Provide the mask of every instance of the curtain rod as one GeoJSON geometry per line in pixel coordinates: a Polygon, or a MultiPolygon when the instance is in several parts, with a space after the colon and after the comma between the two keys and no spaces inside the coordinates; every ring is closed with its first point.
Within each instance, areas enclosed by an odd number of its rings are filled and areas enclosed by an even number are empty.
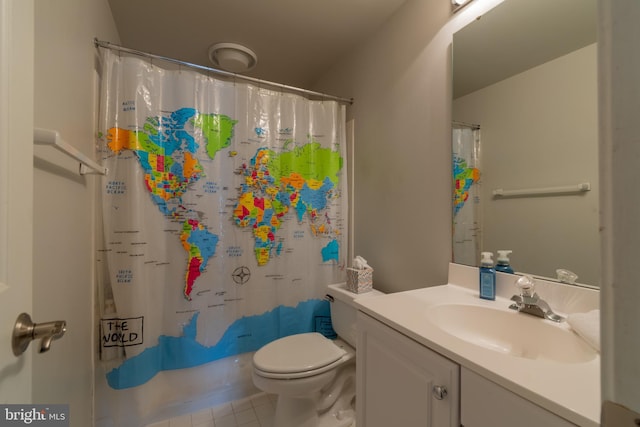
{"type": "Polygon", "coordinates": [[[290,91],[301,93],[308,95],[320,97],[324,99],[329,99],[352,105],[354,101],[353,98],[344,98],[300,88],[251,77],[214,68],[206,67],[201,65],[195,64],[172,58],[162,56],[133,49],[117,45],[110,42],[98,40],[97,38],[93,38],[95,46],[128,53],[153,59],[156,59],[200,70],[218,74],[236,79],[240,79],[259,84],[266,85],[290,91]]]}

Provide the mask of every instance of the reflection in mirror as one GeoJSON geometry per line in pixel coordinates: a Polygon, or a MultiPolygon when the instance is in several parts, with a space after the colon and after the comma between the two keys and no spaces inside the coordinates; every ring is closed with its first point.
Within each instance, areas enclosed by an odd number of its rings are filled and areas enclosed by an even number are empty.
{"type": "Polygon", "coordinates": [[[556,269],[576,272],[578,283],[598,286],[600,276],[598,194],[596,37],[596,0],[507,0],[455,34],[453,40],[453,143],[454,175],[458,174],[454,196],[453,262],[477,266],[480,251],[512,250],[511,265],[516,271],[557,279],[556,269]],[[500,188],[505,195],[495,195],[500,188]]]}

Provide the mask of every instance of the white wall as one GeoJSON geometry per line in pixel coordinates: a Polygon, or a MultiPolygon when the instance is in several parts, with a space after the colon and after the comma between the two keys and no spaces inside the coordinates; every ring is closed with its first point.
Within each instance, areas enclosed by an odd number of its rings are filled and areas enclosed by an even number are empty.
{"type": "Polygon", "coordinates": [[[483,250],[495,252],[499,249],[512,249],[511,262],[516,270],[554,278],[556,268],[566,268],[578,274],[580,283],[598,285],[600,281],[597,99],[597,49],[595,44],[578,50],[455,100],[453,104],[453,120],[481,125],[481,199],[483,238],[483,250]],[[494,189],[521,189],[572,185],[589,181],[593,190],[579,194],[516,198],[496,198],[491,194],[494,189]]]}
{"type": "MultiPolygon", "coordinates": [[[[84,427],[93,425],[93,369],[95,349],[93,307],[94,284],[93,269],[93,240],[94,202],[96,176],[78,176],[78,164],[48,147],[36,147],[34,162],[34,322],[62,319],[67,321],[67,332],[61,340],[54,342],[50,352],[33,357],[34,401],[45,403],[69,403],[71,426],[84,427]],[[55,384],[55,387],[42,387],[41,384],[55,384]]],[[[118,42],[119,38],[106,0],[38,0],[35,5],[35,127],[57,129],[67,142],[91,157],[94,155],[94,107],[97,101],[94,86],[96,62],[96,50],[93,45],[93,37],[118,42]]]]}
{"type": "Polygon", "coordinates": [[[354,98],[355,102],[347,113],[355,122],[355,252],[367,259],[374,269],[374,286],[385,291],[398,291],[446,283],[447,265],[451,258],[451,84],[450,49],[452,34],[483,12],[501,2],[496,0],[476,1],[452,17],[450,1],[409,0],[377,34],[342,60],[315,85],[317,90],[354,98]]]}

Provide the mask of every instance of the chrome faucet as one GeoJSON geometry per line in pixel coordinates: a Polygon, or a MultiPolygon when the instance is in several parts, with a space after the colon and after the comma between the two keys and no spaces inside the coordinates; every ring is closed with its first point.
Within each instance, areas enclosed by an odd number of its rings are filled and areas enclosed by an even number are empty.
{"type": "Polygon", "coordinates": [[[514,310],[550,320],[556,322],[561,322],[565,320],[565,318],[553,312],[548,303],[540,298],[534,291],[535,285],[534,279],[530,276],[524,275],[517,280],[515,284],[520,290],[520,294],[512,296],[511,299],[515,303],[509,306],[509,308],[514,310]]]}

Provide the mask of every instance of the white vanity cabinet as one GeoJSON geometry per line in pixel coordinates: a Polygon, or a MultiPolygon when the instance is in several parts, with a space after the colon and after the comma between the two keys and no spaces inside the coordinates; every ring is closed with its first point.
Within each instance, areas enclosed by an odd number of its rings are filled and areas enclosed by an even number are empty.
{"type": "MultiPolygon", "coordinates": [[[[580,341],[567,324],[559,324],[510,310],[513,276],[499,273],[496,301],[478,299],[477,280],[479,269],[451,264],[449,284],[355,299],[358,310],[357,375],[357,414],[359,427],[431,426],[498,427],[600,427],[600,357],[587,344],[580,341]],[[446,386],[449,395],[440,401],[432,395],[433,386],[446,386]]],[[[589,289],[539,281],[537,285],[542,293],[550,296],[550,304],[563,313],[585,313],[598,308],[599,294],[589,289]]]]}
{"type": "Polygon", "coordinates": [[[461,371],[461,424],[465,427],[506,427],[510,426],[527,427],[575,427],[576,425],[565,420],[471,371],[462,366],[461,371]]]}
{"type": "Polygon", "coordinates": [[[358,315],[357,370],[357,424],[367,427],[409,426],[432,427],[541,427],[575,427],[576,425],[530,402],[514,393],[433,351],[392,328],[360,311],[358,315]]]}
{"type": "Polygon", "coordinates": [[[358,317],[357,368],[357,422],[359,426],[374,427],[406,426],[435,427],[460,427],[459,412],[459,365],[431,350],[367,315],[359,311],[358,317]]]}

